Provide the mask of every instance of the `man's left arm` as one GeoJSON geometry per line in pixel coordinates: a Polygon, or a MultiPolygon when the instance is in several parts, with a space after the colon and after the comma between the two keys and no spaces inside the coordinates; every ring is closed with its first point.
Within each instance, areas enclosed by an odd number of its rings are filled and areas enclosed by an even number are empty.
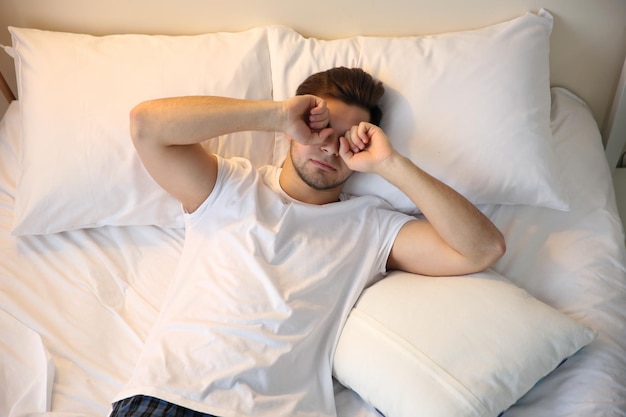
{"type": "Polygon", "coordinates": [[[341,140],[340,154],[348,166],[355,171],[374,173],[381,176],[404,192],[416,204],[426,219],[411,221],[402,227],[394,243],[387,263],[388,269],[402,270],[427,275],[458,275],[471,273],[483,270],[491,265],[502,256],[505,250],[505,243],[502,234],[489,219],[464,197],[450,187],[428,174],[394,149],[384,132],[377,126],[367,123],[362,123],[348,131],[341,140]]]}

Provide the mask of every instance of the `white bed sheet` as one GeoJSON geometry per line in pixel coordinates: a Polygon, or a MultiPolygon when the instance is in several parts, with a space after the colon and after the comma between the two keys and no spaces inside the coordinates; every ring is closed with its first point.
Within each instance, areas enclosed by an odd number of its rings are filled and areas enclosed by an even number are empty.
{"type": "Polygon", "coordinates": [[[506,413],[505,417],[534,416],[626,416],[626,256],[623,227],[617,211],[611,175],[601,144],[601,138],[597,126],[585,104],[565,89],[552,88],[552,121],[553,139],[571,203],[571,211],[564,213],[529,207],[509,209],[502,207],[486,207],[486,211],[507,238],[507,254],[493,267],[536,297],[596,330],[598,334],[596,340],[553,372],[506,413]]]}
{"type": "MultiPolygon", "coordinates": [[[[109,402],[130,373],[143,340],[156,314],[182,247],[183,231],[150,227],[108,227],[42,236],[10,237],[16,166],[18,108],[14,102],[0,124],[0,293],[1,361],[0,386],[13,388],[0,391],[0,415],[106,416],[110,408],[109,402]]],[[[596,340],[557,369],[505,413],[505,417],[570,416],[626,416],[626,254],[623,229],[617,212],[610,174],[605,159],[598,130],[588,107],[564,89],[553,89],[553,137],[573,207],[569,213],[531,207],[493,206],[481,207],[506,234],[508,252],[493,268],[537,297],[598,331],[596,340]]],[[[338,387],[336,397],[340,417],[370,417],[378,414],[349,391],[338,387]]]]}

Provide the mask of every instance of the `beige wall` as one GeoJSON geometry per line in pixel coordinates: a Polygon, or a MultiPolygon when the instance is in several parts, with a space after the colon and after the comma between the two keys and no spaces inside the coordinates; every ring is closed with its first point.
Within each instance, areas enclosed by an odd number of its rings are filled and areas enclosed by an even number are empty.
{"type": "MultiPolygon", "coordinates": [[[[118,0],[0,0],[0,44],[10,44],[10,37],[6,29],[7,25],[97,34],[123,33],[176,34],[190,34],[223,30],[234,31],[267,24],[282,24],[290,26],[306,35],[329,38],[357,35],[408,35],[441,32],[479,27],[513,17],[527,11],[544,7],[555,16],[551,59],[553,84],[567,87],[585,99],[592,107],[599,124],[603,125],[608,115],[626,51],[626,0],[475,0],[470,2],[466,0],[319,0],[313,3],[279,0],[118,0]]],[[[15,80],[11,59],[0,53],[0,69],[15,90],[15,80]]]]}

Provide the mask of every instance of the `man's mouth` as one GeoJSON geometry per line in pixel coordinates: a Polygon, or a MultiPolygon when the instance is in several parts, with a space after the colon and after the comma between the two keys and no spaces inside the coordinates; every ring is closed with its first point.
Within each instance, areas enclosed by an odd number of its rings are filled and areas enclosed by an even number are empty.
{"type": "Polygon", "coordinates": [[[336,171],[336,168],[335,168],[331,165],[319,160],[311,159],[311,163],[318,168],[323,170],[325,171],[332,172],[336,171]]]}

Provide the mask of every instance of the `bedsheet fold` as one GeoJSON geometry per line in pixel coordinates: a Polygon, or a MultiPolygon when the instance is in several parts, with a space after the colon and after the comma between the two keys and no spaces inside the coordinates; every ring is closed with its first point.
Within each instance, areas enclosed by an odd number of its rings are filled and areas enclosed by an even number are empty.
{"type": "Polygon", "coordinates": [[[49,410],[55,370],[52,357],[44,345],[40,336],[32,330],[3,310],[0,310],[0,327],[2,331],[0,335],[0,362],[1,366],[0,375],[0,415],[8,417],[17,417],[30,416],[34,413],[41,413],[49,410]]]}

